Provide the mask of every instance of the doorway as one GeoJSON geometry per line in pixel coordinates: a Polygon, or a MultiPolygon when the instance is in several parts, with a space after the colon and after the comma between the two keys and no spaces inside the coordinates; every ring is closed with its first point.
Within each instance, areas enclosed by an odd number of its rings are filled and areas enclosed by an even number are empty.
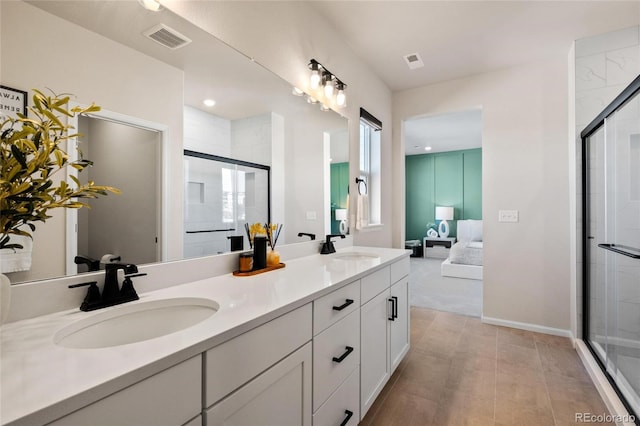
{"type": "Polygon", "coordinates": [[[92,208],[69,211],[67,215],[67,275],[95,269],[98,262],[107,254],[111,260],[141,265],[163,260],[162,191],[162,150],[164,134],[161,126],[152,127],[140,125],[140,121],[131,117],[100,111],[99,114],[77,116],[75,125],[80,135],[77,140],[69,143],[77,144],[78,150],[69,148],[69,153],[78,154],[92,161],[93,165],[75,176],[82,182],[93,181],[121,189],[122,194],[83,200],[92,208]],[[87,259],[93,262],[79,262],[78,257],[87,259]]]}
{"type": "Polygon", "coordinates": [[[482,114],[480,107],[467,110],[412,118],[403,122],[403,133],[405,153],[405,223],[406,247],[412,249],[411,266],[410,305],[424,307],[478,317],[482,315],[482,114]]]}

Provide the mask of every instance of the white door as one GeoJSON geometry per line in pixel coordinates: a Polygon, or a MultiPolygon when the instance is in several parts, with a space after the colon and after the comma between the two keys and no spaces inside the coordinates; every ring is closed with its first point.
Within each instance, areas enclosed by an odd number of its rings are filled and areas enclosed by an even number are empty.
{"type": "Polygon", "coordinates": [[[257,426],[266,425],[293,426],[310,426],[312,417],[311,407],[312,345],[310,342],[257,377],[208,410],[206,422],[208,426],[229,426],[233,425],[242,426],[248,425],[257,426]]]}
{"type": "Polygon", "coordinates": [[[388,346],[389,336],[389,328],[388,324],[391,311],[390,306],[390,292],[388,288],[361,307],[361,420],[365,415],[386,383],[390,375],[388,346]]]}
{"type": "Polygon", "coordinates": [[[406,277],[391,286],[391,291],[392,307],[393,311],[390,317],[390,350],[391,372],[392,374],[409,349],[409,340],[410,336],[409,323],[408,285],[408,277],[406,277]]]}

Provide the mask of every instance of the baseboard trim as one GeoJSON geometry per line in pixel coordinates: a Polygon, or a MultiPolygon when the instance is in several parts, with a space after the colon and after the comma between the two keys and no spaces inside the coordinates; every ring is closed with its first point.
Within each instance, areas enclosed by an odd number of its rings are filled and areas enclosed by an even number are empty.
{"type": "Polygon", "coordinates": [[[575,348],[592,381],[610,413],[615,418],[613,419],[618,426],[635,426],[635,422],[630,421],[631,417],[630,415],[602,371],[584,342],[580,339],[575,339],[575,348]]]}
{"type": "Polygon", "coordinates": [[[507,327],[519,329],[557,336],[566,337],[574,341],[574,337],[570,330],[561,329],[543,326],[535,324],[506,320],[489,317],[483,315],[481,319],[483,323],[507,327]]]}

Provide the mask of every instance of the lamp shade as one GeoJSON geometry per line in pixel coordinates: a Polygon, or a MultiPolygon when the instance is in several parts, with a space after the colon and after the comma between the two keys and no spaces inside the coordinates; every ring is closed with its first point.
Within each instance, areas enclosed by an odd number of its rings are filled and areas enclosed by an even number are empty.
{"type": "Polygon", "coordinates": [[[347,220],[347,209],[335,209],[335,219],[338,221],[347,220]]]}
{"type": "Polygon", "coordinates": [[[452,207],[443,207],[437,206],[435,212],[435,219],[438,220],[453,220],[454,216],[454,208],[452,207]]]}

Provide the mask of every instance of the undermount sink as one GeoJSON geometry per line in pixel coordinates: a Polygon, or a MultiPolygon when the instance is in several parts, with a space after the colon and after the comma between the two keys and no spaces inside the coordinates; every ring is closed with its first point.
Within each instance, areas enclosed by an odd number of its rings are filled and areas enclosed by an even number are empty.
{"type": "Polygon", "coordinates": [[[344,253],[338,253],[331,257],[336,260],[353,261],[371,260],[380,258],[375,254],[368,253],[362,252],[348,252],[344,253]]]}
{"type": "Polygon", "coordinates": [[[86,349],[110,347],[139,342],[162,336],[182,330],[202,322],[217,312],[219,305],[212,300],[201,298],[174,298],[122,305],[115,308],[72,323],[55,334],[54,341],[56,345],[68,348],[86,349]]]}

